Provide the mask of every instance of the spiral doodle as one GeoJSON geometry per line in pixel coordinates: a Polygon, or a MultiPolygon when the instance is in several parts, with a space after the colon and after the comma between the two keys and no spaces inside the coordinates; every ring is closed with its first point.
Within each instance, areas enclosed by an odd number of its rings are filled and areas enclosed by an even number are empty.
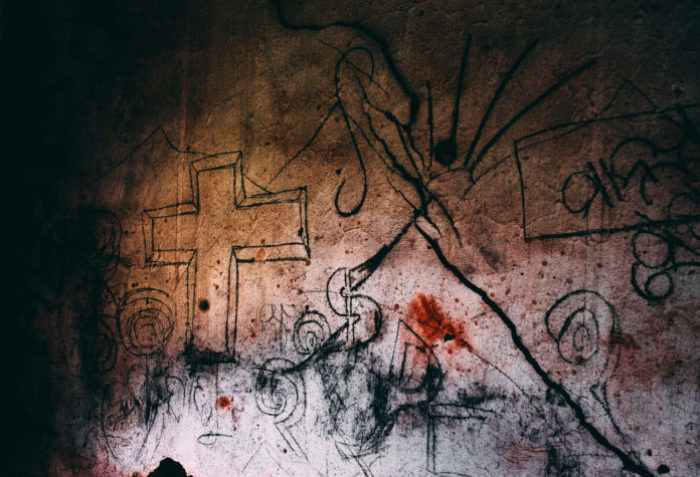
{"type": "Polygon", "coordinates": [[[121,339],[127,351],[138,356],[151,356],[162,350],[169,340],[174,328],[175,304],[168,294],[160,290],[148,288],[142,288],[129,293],[123,299],[117,317],[118,328],[121,339]]]}
{"type": "Polygon", "coordinates": [[[556,343],[559,356],[568,363],[582,366],[598,354],[602,339],[600,335],[605,334],[608,341],[614,331],[616,324],[616,316],[613,307],[599,294],[593,291],[582,289],[570,293],[559,299],[546,313],[545,320],[548,333],[556,343]]]}
{"type": "Polygon", "coordinates": [[[314,311],[310,311],[302,314],[297,320],[294,326],[294,333],[293,338],[296,351],[303,355],[308,355],[319,349],[324,342],[330,337],[330,328],[325,316],[318,312],[314,311]]]}
{"type": "Polygon", "coordinates": [[[303,385],[298,377],[293,372],[289,371],[295,365],[291,361],[281,358],[272,358],[264,363],[256,378],[255,396],[257,408],[264,414],[275,417],[275,422],[284,422],[290,419],[299,405],[304,402],[303,385]]]}
{"type": "Polygon", "coordinates": [[[114,334],[112,330],[103,317],[99,317],[89,328],[84,331],[83,340],[83,357],[86,367],[90,372],[97,373],[104,373],[108,372],[114,368],[117,357],[117,346],[114,334]]]}

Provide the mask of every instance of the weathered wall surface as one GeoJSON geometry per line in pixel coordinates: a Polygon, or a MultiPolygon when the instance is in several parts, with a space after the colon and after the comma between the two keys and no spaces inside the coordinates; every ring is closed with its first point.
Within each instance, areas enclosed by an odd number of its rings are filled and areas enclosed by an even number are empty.
{"type": "Polygon", "coordinates": [[[26,475],[148,475],[165,456],[175,459],[193,476],[328,475],[698,475],[698,395],[700,162],[699,9],[695,2],[365,2],[166,2],[158,6],[56,3],[23,13],[7,8],[3,52],[19,66],[4,72],[4,91],[15,110],[11,159],[18,206],[17,301],[27,303],[12,329],[15,393],[20,397],[15,466],[26,475]]]}

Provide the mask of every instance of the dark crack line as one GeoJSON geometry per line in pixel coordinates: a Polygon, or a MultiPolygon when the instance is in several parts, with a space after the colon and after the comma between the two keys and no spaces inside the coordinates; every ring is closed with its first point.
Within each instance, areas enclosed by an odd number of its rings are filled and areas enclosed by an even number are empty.
{"type": "MultiPolygon", "coordinates": [[[[415,224],[418,231],[431,246],[442,265],[449,271],[466,287],[479,296],[488,307],[495,312],[510,332],[511,340],[530,366],[548,387],[558,393],[573,412],[582,427],[602,446],[617,456],[623,464],[623,469],[645,477],[654,475],[641,463],[636,461],[624,451],[609,441],[593,424],[588,421],[582,408],[563,386],[554,381],[542,367],[519,336],[516,325],[497,303],[491,299],[485,291],[467,279],[457,267],[448,260],[435,240],[415,224]]],[[[403,124],[385,111],[385,117],[399,128],[403,127],[410,136],[410,127],[415,121],[419,103],[416,94],[410,90],[405,79],[392,59],[387,42],[372,31],[360,24],[349,22],[335,22],[325,25],[304,24],[298,25],[288,22],[283,13],[279,0],[272,0],[279,21],[283,27],[294,30],[302,30],[321,31],[334,26],[353,29],[365,35],[377,44],[391,72],[403,91],[410,99],[410,118],[408,124],[403,124]]],[[[486,153],[515,122],[569,80],[595,63],[594,58],[573,71],[557,82],[525,107],[494,135],[482,149],[473,164],[469,163],[479,138],[480,130],[473,140],[463,165],[472,172],[486,153]]],[[[422,215],[427,219],[427,209],[428,199],[425,195],[425,186],[419,178],[414,177],[399,163],[397,158],[389,149],[386,143],[373,128],[371,117],[366,113],[368,117],[370,131],[382,146],[397,172],[416,188],[422,203],[421,210],[415,210],[416,216],[422,215]]],[[[482,129],[500,95],[512,76],[537,43],[536,41],[527,46],[513,65],[496,92],[488,110],[480,125],[482,129]]],[[[341,101],[336,92],[339,105],[358,153],[360,153],[341,101]]],[[[404,229],[398,238],[405,234],[404,229]]],[[[364,90],[360,81],[360,87],[364,90]]]]}
{"type": "Polygon", "coordinates": [[[271,2],[275,10],[279,22],[285,28],[293,30],[300,30],[321,31],[333,27],[346,27],[357,31],[363,34],[377,44],[384,58],[391,73],[397,81],[402,91],[409,97],[410,103],[410,118],[407,125],[412,125],[415,121],[417,115],[419,103],[418,96],[412,91],[403,75],[394,61],[388,44],[383,38],[373,31],[361,24],[354,22],[334,22],[324,25],[306,24],[300,25],[289,22],[286,18],[279,0],[272,0],[271,2]]]}
{"type": "Polygon", "coordinates": [[[534,357],[522,340],[518,333],[516,325],[497,303],[491,299],[485,291],[473,283],[453,264],[449,261],[440,248],[438,243],[416,224],[416,228],[423,237],[428,241],[442,265],[448,270],[465,286],[480,297],[485,304],[494,311],[509,330],[513,342],[528,363],[548,387],[556,391],[573,411],[579,422],[598,443],[613,453],[621,460],[624,469],[642,476],[650,477],[654,475],[642,464],[634,461],[628,454],[608,440],[593,424],[588,421],[582,408],[571,396],[565,388],[550,378],[548,374],[534,357]]]}

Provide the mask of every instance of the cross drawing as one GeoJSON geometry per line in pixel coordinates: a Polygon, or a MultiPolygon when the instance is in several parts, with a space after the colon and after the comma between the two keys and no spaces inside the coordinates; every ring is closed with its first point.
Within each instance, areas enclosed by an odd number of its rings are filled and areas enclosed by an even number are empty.
{"type": "Polygon", "coordinates": [[[144,235],[147,265],[188,265],[188,293],[186,347],[187,354],[211,362],[234,361],[238,312],[240,264],[258,261],[275,261],[306,260],[310,255],[306,212],[307,196],[305,187],[273,193],[259,187],[252,193],[245,190],[256,187],[243,176],[241,153],[235,152],[207,156],[191,163],[190,174],[192,201],[144,211],[144,235]]]}

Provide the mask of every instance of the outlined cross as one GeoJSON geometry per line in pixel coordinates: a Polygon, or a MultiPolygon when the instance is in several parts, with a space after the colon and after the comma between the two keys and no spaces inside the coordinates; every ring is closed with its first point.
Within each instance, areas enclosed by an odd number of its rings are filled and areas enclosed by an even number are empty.
{"type": "Polygon", "coordinates": [[[232,152],[206,156],[190,164],[190,183],[193,201],[144,211],[144,235],[147,265],[187,265],[188,311],[185,347],[188,358],[206,362],[236,361],[235,351],[238,317],[239,283],[240,264],[258,261],[274,261],[305,260],[310,257],[307,221],[307,195],[305,187],[273,193],[263,189],[250,193],[245,190],[254,186],[244,178],[240,152],[232,152]]]}

